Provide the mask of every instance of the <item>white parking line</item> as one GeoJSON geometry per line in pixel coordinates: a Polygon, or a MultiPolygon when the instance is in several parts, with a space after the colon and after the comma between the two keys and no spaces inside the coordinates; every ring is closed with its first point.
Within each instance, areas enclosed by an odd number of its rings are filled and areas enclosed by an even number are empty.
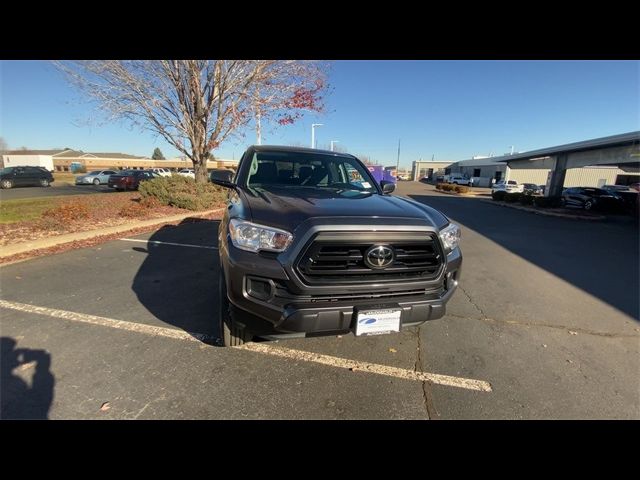
{"type": "Polygon", "coordinates": [[[187,247],[195,248],[214,249],[218,250],[218,247],[198,245],[177,243],[169,242],[158,241],[139,239],[134,239],[122,238],[118,240],[125,241],[147,243],[167,245],[187,247]]]}
{"type": "Polygon", "coordinates": [[[417,371],[366,362],[347,359],[305,351],[291,349],[256,343],[249,343],[234,348],[246,350],[298,360],[322,364],[334,367],[348,369],[352,371],[362,371],[381,375],[422,382],[427,381],[435,384],[486,392],[492,392],[491,384],[484,381],[417,371]]]}
{"type": "MultiPolygon", "coordinates": [[[[426,381],[435,384],[485,392],[492,392],[491,385],[487,382],[479,380],[416,371],[366,362],[353,360],[310,352],[257,343],[249,343],[235,348],[239,350],[246,350],[286,358],[356,371],[360,371],[409,380],[422,382],[426,381]]],[[[112,319],[103,317],[20,303],[0,300],[0,307],[23,312],[36,314],[73,321],[145,334],[182,340],[199,341],[211,341],[216,338],[209,335],[112,319]]]]}
{"type": "Polygon", "coordinates": [[[188,332],[181,330],[154,326],[118,320],[86,314],[67,311],[2,300],[0,300],[0,307],[28,313],[33,313],[78,322],[146,334],[153,336],[160,336],[182,340],[205,341],[215,339],[215,337],[199,333],[188,332]]]}

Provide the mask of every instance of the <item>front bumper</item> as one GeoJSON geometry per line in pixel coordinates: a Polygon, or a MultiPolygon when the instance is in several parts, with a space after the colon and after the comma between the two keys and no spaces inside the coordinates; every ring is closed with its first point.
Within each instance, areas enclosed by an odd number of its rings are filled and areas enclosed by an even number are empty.
{"type": "Polygon", "coordinates": [[[265,258],[253,253],[240,250],[223,241],[221,245],[221,266],[224,270],[230,303],[237,312],[236,319],[257,335],[288,335],[301,336],[345,333],[354,330],[358,311],[383,308],[398,308],[402,310],[401,327],[419,325],[426,321],[440,318],[445,315],[446,304],[457,288],[461,272],[462,255],[459,247],[449,254],[444,268],[438,278],[428,282],[412,282],[383,285],[359,285],[348,289],[334,288],[333,295],[329,292],[322,294],[294,291],[287,287],[292,284],[287,272],[275,257],[265,258]],[[270,284],[272,293],[266,298],[259,299],[251,294],[250,279],[262,280],[270,284]]]}

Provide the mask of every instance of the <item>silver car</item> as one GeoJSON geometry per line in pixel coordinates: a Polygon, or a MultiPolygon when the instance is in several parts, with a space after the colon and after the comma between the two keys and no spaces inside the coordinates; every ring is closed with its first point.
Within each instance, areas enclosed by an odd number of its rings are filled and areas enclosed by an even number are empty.
{"type": "Polygon", "coordinates": [[[102,171],[92,171],[86,174],[82,175],[76,177],[75,182],[76,185],[82,185],[93,184],[97,186],[103,184],[107,184],[110,176],[115,174],[118,172],[111,170],[106,170],[102,171]]]}

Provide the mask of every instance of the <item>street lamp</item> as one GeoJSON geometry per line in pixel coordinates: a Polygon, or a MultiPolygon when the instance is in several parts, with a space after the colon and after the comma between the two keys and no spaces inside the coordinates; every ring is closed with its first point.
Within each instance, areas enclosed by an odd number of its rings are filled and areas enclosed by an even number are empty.
{"type": "Polygon", "coordinates": [[[312,124],[312,126],[311,131],[312,129],[311,136],[311,148],[315,148],[315,127],[319,126],[323,126],[323,124],[312,124]]]}
{"type": "Polygon", "coordinates": [[[333,151],[334,151],[334,143],[339,143],[339,141],[333,140],[330,143],[330,150],[333,151]]]}

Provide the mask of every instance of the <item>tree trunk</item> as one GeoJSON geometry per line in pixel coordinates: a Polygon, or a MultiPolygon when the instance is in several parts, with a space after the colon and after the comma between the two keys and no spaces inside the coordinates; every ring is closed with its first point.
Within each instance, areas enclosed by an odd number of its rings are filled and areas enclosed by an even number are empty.
{"type": "Polygon", "coordinates": [[[200,155],[196,157],[194,156],[193,162],[195,175],[195,179],[196,183],[208,183],[207,159],[204,155],[200,155]]]}

